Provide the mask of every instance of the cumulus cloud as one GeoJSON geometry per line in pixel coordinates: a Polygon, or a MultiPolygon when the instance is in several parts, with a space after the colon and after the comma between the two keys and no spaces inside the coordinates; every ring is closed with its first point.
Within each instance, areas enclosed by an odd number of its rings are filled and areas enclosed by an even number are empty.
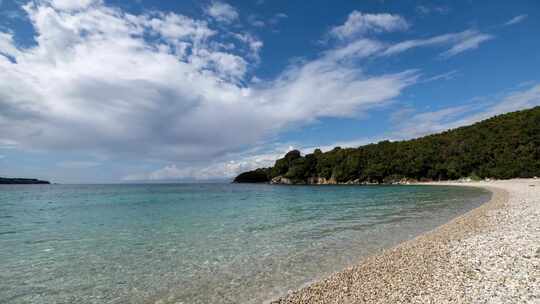
{"type": "Polygon", "coordinates": [[[462,126],[471,124],[496,115],[529,108],[540,105],[540,83],[525,89],[514,91],[505,95],[491,104],[468,104],[426,112],[417,112],[412,108],[403,108],[395,112],[391,120],[396,124],[395,131],[382,136],[371,138],[364,138],[342,142],[336,142],[332,144],[323,146],[279,145],[272,147],[264,147],[264,153],[260,152],[261,148],[236,155],[230,156],[233,160],[218,161],[209,165],[179,167],[175,165],[170,165],[149,173],[127,176],[125,180],[151,180],[174,179],[188,179],[194,177],[200,180],[212,179],[231,178],[242,172],[273,165],[276,159],[280,158],[287,152],[293,149],[299,149],[303,154],[312,153],[314,149],[319,148],[324,151],[328,151],[337,146],[343,147],[355,147],[384,140],[400,140],[423,136],[462,126]]]}
{"type": "Polygon", "coordinates": [[[257,55],[263,43],[248,33],[237,33],[213,28],[205,21],[174,13],[154,12],[134,15],[96,1],[76,7],[63,6],[53,1],[35,1],[23,6],[35,31],[35,44],[23,48],[15,44],[12,33],[0,33],[0,142],[18,149],[71,150],[121,157],[126,156],[138,159],[157,159],[173,163],[216,159],[274,134],[293,124],[305,124],[323,117],[353,116],[390,101],[399,96],[402,90],[416,82],[419,73],[413,70],[371,76],[347,60],[369,56],[379,47],[377,43],[367,41],[326,51],[314,59],[294,63],[274,79],[250,83],[250,70],[258,61],[257,55]],[[231,43],[223,43],[222,36],[232,37],[231,43]]]}
{"type": "Polygon", "coordinates": [[[273,166],[276,160],[282,157],[288,152],[294,149],[300,150],[302,154],[312,153],[316,149],[327,151],[331,150],[338,146],[343,148],[350,147],[356,147],[378,141],[372,137],[348,141],[336,142],[330,145],[320,146],[309,146],[297,144],[285,144],[269,145],[246,151],[229,156],[229,160],[222,160],[216,161],[210,164],[179,166],[175,164],[168,165],[153,171],[146,173],[131,174],[124,177],[123,180],[128,181],[141,181],[150,180],[154,181],[163,180],[191,180],[189,179],[204,180],[231,179],[243,172],[251,170],[273,166]]]}
{"type": "Polygon", "coordinates": [[[13,35],[10,33],[6,33],[0,32],[0,54],[1,54],[13,57],[13,56],[17,56],[19,52],[17,48],[14,46],[13,35]]]}
{"type": "Polygon", "coordinates": [[[205,12],[219,22],[230,23],[236,20],[239,16],[237,10],[232,6],[224,2],[218,1],[214,1],[206,8],[205,12]]]}
{"type": "Polygon", "coordinates": [[[282,155],[276,153],[266,153],[247,156],[234,160],[220,161],[198,166],[189,165],[185,166],[179,166],[175,164],[168,165],[162,168],[146,173],[132,174],[122,178],[126,181],[163,180],[168,180],[172,179],[179,180],[189,180],[193,179],[198,180],[228,179],[232,178],[242,172],[258,168],[272,166],[275,160],[282,155]]]}
{"type": "Polygon", "coordinates": [[[484,42],[488,41],[494,38],[492,35],[469,29],[461,32],[440,35],[425,39],[408,40],[392,45],[383,52],[383,55],[394,55],[417,47],[434,46],[441,46],[450,45],[450,48],[441,54],[441,57],[448,58],[468,50],[476,49],[484,42]]]}
{"type": "Polygon", "coordinates": [[[332,28],[330,34],[340,39],[345,39],[362,35],[371,32],[381,32],[402,31],[408,29],[409,25],[405,19],[398,15],[383,13],[385,14],[365,14],[356,10],[350,13],[345,23],[339,26],[332,28]]]}
{"type": "MultiPolygon", "coordinates": [[[[417,82],[420,76],[417,70],[397,71],[374,75],[363,70],[357,62],[373,56],[397,54],[410,48],[426,45],[450,45],[448,51],[456,54],[479,45],[473,38],[482,34],[474,31],[392,45],[362,37],[363,33],[400,30],[408,27],[401,17],[387,14],[372,15],[353,12],[345,25],[356,29],[338,31],[345,35],[361,35],[358,39],[344,41],[309,60],[297,60],[272,79],[259,80],[251,71],[260,59],[258,55],[264,44],[249,32],[234,32],[201,20],[175,13],[151,12],[140,14],[131,14],[100,1],[43,1],[31,1],[23,7],[35,32],[34,45],[22,47],[15,43],[16,33],[0,32],[0,147],[27,150],[61,151],[66,150],[142,160],[155,160],[171,164],[153,172],[133,175],[126,179],[205,178],[232,176],[241,171],[271,164],[283,151],[234,154],[291,126],[306,124],[324,117],[353,117],[390,102],[399,97],[403,90],[417,82]]],[[[95,165],[89,162],[69,161],[57,164],[64,169],[95,165]]],[[[227,22],[219,10],[209,10],[213,6],[225,3],[215,1],[206,12],[218,21],[227,22]]],[[[235,20],[239,14],[229,14],[228,20],[235,20]]]]}
{"type": "Polygon", "coordinates": [[[521,22],[525,20],[528,16],[529,15],[523,14],[521,15],[516,16],[505,23],[506,26],[516,24],[521,22]]]}
{"type": "Polygon", "coordinates": [[[250,53],[248,54],[254,59],[259,60],[259,52],[263,46],[263,42],[258,39],[252,35],[248,33],[232,33],[232,36],[240,41],[241,41],[247,45],[249,49],[250,53]]]}
{"type": "Polygon", "coordinates": [[[84,9],[94,4],[101,4],[103,0],[79,0],[75,1],[71,0],[52,0],[51,5],[55,8],[62,10],[69,10],[67,11],[84,9]]]}

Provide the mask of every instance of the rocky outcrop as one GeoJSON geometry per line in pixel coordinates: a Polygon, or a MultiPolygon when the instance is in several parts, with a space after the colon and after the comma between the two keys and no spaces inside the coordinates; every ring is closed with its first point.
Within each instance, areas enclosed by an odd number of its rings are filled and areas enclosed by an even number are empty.
{"type": "Polygon", "coordinates": [[[284,176],[279,176],[272,178],[273,179],[269,182],[272,184],[283,184],[288,185],[295,184],[291,179],[283,177],[284,176]]]}
{"type": "Polygon", "coordinates": [[[310,184],[318,184],[322,185],[329,184],[337,184],[337,181],[332,177],[329,179],[327,179],[323,177],[311,177],[307,179],[307,183],[310,184]]]}
{"type": "Polygon", "coordinates": [[[306,179],[308,180],[293,180],[289,178],[282,176],[278,176],[273,178],[272,178],[270,182],[272,184],[294,185],[319,184],[317,185],[330,184],[338,184],[335,179],[332,178],[328,179],[320,177],[310,177],[306,179]]]}
{"type": "Polygon", "coordinates": [[[383,184],[388,185],[411,184],[419,182],[413,179],[403,178],[392,180],[385,180],[381,182],[373,181],[362,181],[359,179],[350,180],[345,182],[339,182],[333,177],[328,179],[323,177],[310,177],[305,180],[293,180],[289,178],[282,176],[278,176],[270,179],[270,184],[296,185],[360,185],[376,185],[383,184]]]}

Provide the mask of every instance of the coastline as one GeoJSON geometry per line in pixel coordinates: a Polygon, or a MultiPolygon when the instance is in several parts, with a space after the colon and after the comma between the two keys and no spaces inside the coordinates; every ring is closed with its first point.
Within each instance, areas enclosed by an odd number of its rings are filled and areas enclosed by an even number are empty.
{"type": "Polygon", "coordinates": [[[540,272],[540,179],[513,179],[487,182],[443,182],[417,183],[424,185],[440,185],[480,187],[489,190],[492,194],[491,200],[433,230],[362,260],[358,263],[317,282],[283,296],[271,303],[489,303],[493,302],[512,303],[537,303],[540,299],[540,289],[536,288],[540,272]]]}

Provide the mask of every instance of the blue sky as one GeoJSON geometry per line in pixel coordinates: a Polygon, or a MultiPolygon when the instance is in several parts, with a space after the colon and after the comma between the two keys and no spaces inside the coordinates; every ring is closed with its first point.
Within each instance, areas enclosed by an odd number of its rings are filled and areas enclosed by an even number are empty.
{"type": "Polygon", "coordinates": [[[0,176],[37,177],[59,182],[85,183],[177,180],[182,181],[228,179],[242,171],[271,164],[292,147],[310,153],[315,147],[356,146],[385,139],[396,140],[416,137],[475,122],[497,114],[540,105],[540,3],[536,1],[398,1],[312,1],[299,5],[284,1],[214,1],[0,0],[0,176]]]}

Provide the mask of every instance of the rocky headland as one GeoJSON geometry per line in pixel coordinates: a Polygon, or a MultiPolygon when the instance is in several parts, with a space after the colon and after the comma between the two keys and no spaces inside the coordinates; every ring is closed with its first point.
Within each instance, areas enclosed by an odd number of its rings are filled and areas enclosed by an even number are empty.
{"type": "Polygon", "coordinates": [[[42,180],[30,178],[8,178],[0,177],[0,184],[51,184],[49,183],[51,182],[42,180]]]}

